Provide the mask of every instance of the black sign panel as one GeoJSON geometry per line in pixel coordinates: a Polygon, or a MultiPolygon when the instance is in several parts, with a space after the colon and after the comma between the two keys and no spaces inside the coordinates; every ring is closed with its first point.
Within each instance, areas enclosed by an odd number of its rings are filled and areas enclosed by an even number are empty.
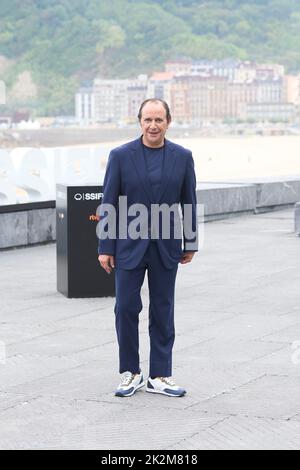
{"type": "Polygon", "coordinates": [[[102,196],[102,186],[67,186],[59,184],[57,188],[56,214],[57,228],[57,290],[70,298],[99,297],[114,296],[115,292],[114,271],[109,275],[102,269],[99,263],[97,251],[98,241],[96,233],[96,229],[98,221],[96,214],[97,208],[101,202],[102,196]]]}

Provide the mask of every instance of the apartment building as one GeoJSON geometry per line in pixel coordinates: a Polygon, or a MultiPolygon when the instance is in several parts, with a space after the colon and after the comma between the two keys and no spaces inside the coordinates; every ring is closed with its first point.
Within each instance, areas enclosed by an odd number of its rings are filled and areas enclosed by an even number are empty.
{"type": "Polygon", "coordinates": [[[135,80],[130,80],[128,86],[127,90],[128,98],[128,122],[136,122],[137,117],[139,108],[141,103],[147,98],[148,88],[148,77],[145,75],[141,75],[135,80]]]}
{"type": "Polygon", "coordinates": [[[205,60],[195,61],[188,59],[173,61],[167,61],[164,72],[154,72],[149,78],[145,75],[140,75],[135,79],[113,80],[95,79],[92,87],[80,89],[76,95],[76,116],[80,121],[89,122],[119,122],[130,123],[135,122],[140,104],[144,99],[153,97],[166,100],[170,105],[174,122],[198,125],[207,120],[222,120],[228,118],[240,118],[244,119],[256,115],[270,116],[273,110],[276,116],[291,116],[293,112],[292,107],[284,106],[288,104],[300,105],[300,76],[285,75],[284,67],[279,64],[258,64],[254,62],[229,59],[212,61],[205,60]],[[254,105],[263,105],[256,109],[254,105]]]}
{"type": "Polygon", "coordinates": [[[155,98],[162,99],[170,103],[171,101],[171,91],[172,83],[174,76],[174,72],[156,72],[150,77],[148,85],[147,96],[149,98],[155,98]]]}
{"type": "Polygon", "coordinates": [[[296,105],[292,103],[247,103],[243,110],[242,117],[247,120],[252,119],[258,121],[270,121],[274,120],[283,121],[288,121],[293,122],[296,118],[298,113],[298,109],[296,105]]]}
{"type": "Polygon", "coordinates": [[[169,61],[165,63],[165,72],[170,73],[177,76],[180,75],[190,75],[192,72],[192,64],[193,64],[192,60],[187,59],[187,60],[183,59],[181,60],[173,61],[169,61]]]}
{"type": "Polygon", "coordinates": [[[80,122],[87,124],[94,122],[96,117],[95,112],[95,96],[93,91],[93,87],[81,87],[78,91],[75,96],[75,113],[76,119],[80,122]]]}
{"type": "Polygon", "coordinates": [[[93,88],[95,99],[95,120],[98,122],[117,122],[126,120],[128,116],[128,100],[127,91],[129,83],[129,80],[125,79],[121,80],[113,80],[95,79],[93,88]]]}
{"type": "Polygon", "coordinates": [[[288,103],[292,103],[298,105],[300,105],[300,74],[296,76],[289,75],[285,75],[283,78],[283,93],[284,101],[288,103]]]}
{"type": "Polygon", "coordinates": [[[172,116],[173,121],[180,123],[189,123],[191,120],[191,112],[190,108],[191,104],[189,92],[190,88],[189,79],[189,75],[179,75],[174,77],[171,85],[170,96],[170,105],[172,116]]]}

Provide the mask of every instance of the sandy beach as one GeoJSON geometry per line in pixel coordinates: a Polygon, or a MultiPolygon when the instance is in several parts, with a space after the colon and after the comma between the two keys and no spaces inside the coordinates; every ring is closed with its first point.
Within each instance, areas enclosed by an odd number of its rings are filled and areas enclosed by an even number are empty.
{"type": "Polygon", "coordinates": [[[217,181],[238,178],[274,177],[286,175],[300,175],[300,136],[281,136],[271,137],[249,136],[250,137],[230,138],[217,138],[183,139],[176,141],[180,144],[190,148],[193,152],[195,163],[197,179],[203,181],[217,181]]]}
{"type": "MultiPolygon", "coordinates": [[[[197,178],[198,181],[227,181],[231,179],[247,179],[263,177],[271,177],[300,175],[300,136],[240,136],[242,137],[198,138],[194,138],[174,139],[175,142],[185,147],[190,149],[193,153],[197,178]]],[[[101,144],[101,147],[105,147],[109,149],[121,145],[124,141],[110,142],[101,144]]]]}

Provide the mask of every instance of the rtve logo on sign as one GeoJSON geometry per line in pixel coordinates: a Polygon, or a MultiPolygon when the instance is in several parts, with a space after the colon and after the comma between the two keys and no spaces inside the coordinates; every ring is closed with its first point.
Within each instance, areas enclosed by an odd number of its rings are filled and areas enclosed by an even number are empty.
{"type": "Polygon", "coordinates": [[[77,193],[74,195],[74,199],[77,201],[88,201],[99,200],[103,197],[103,193],[77,193]]]}

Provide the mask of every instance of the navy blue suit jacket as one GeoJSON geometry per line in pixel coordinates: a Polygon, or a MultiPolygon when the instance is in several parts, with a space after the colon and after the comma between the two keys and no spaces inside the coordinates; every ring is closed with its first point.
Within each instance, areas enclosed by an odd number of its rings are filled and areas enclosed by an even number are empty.
{"type": "MultiPolygon", "coordinates": [[[[160,189],[157,194],[153,194],[150,181],[148,177],[146,164],[143,152],[142,139],[140,138],[112,150],[109,156],[103,187],[103,196],[102,203],[111,204],[118,212],[119,206],[119,196],[127,196],[127,204],[129,208],[132,204],[140,203],[147,207],[150,215],[151,204],[179,205],[183,208],[184,204],[190,204],[192,209],[192,230],[197,233],[198,225],[197,219],[196,182],[193,159],[191,151],[166,139],[165,140],[165,156],[160,189]]],[[[123,239],[119,238],[117,229],[117,238],[99,239],[98,254],[114,255],[116,266],[122,269],[134,269],[142,259],[150,242],[150,238],[144,239],[139,238],[134,240],[129,238],[123,239]]],[[[197,251],[197,236],[189,240],[182,231],[183,239],[177,239],[173,236],[169,239],[163,239],[160,232],[157,241],[159,252],[164,265],[168,269],[172,269],[180,260],[184,251],[197,251]],[[192,241],[192,248],[187,244],[192,241]]],[[[135,218],[129,215],[127,219],[127,225],[135,218]]],[[[174,225],[174,214],[171,214],[171,226],[174,225]]],[[[149,235],[151,222],[149,217],[149,235]]],[[[106,220],[104,216],[102,223],[106,220]]]]}

